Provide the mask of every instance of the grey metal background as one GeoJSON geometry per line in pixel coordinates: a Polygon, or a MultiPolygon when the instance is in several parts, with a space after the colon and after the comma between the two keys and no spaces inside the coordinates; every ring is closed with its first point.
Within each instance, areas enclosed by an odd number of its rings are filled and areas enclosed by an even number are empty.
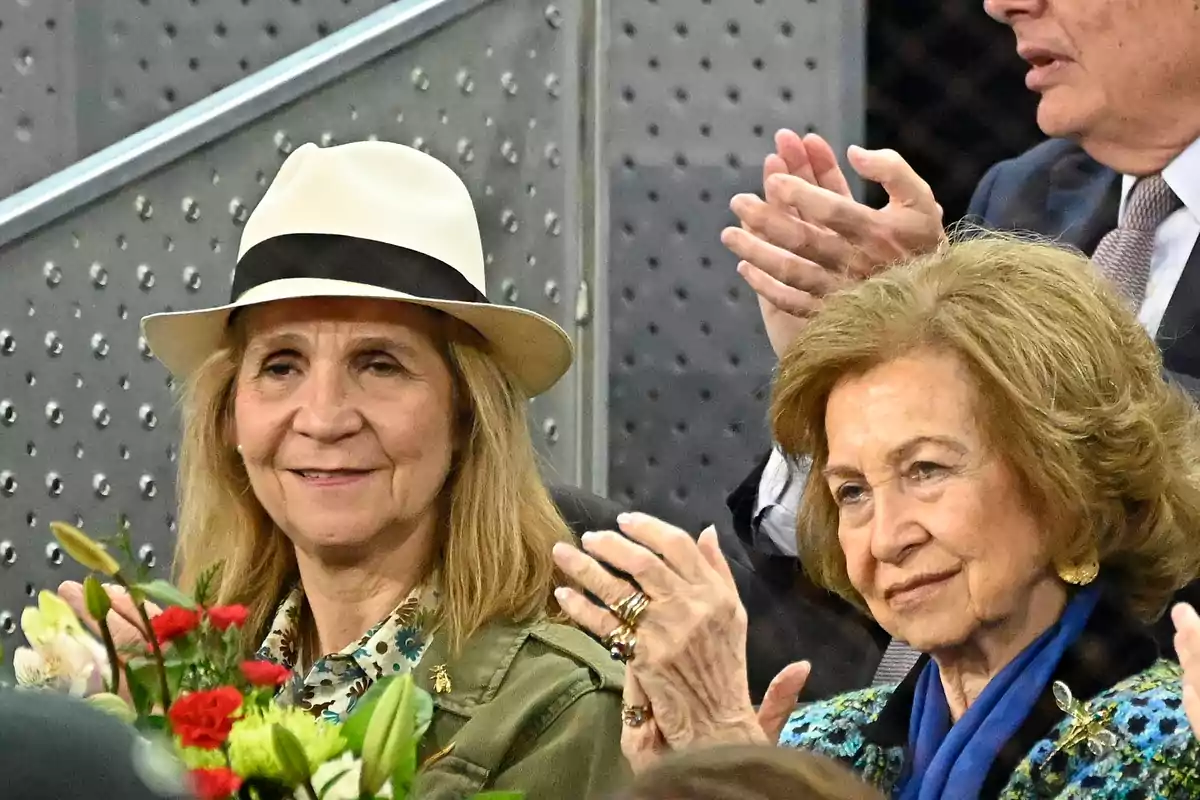
{"type": "Polygon", "coordinates": [[[609,492],[614,498],[696,529],[705,522],[726,523],[725,494],[735,488],[769,446],[765,398],[774,359],[764,334],[754,295],[735,272],[736,260],[719,243],[720,230],[734,221],[727,202],[738,191],[761,192],[761,165],[778,127],[819,131],[837,147],[862,141],[864,3],[860,0],[758,0],[738,3],[707,0],[615,0],[612,6],[608,159],[611,169],[609,289],[611,329],[609,492]]]}
{"type": "MultiPolygon", "coordinates": [[[[580,276],[577,193],[581,161],[579,123],[580,1],[505,0],[485,5],[420,40],[7,247],[0,248],[0,594],[0,632],[12,632],[16,616],[36,590],[79,575],[52,546],[46,525],[53,519],[72,519],[97,535],[111,533],[122,516],[128,519],[136,543],[165,567],[173,537],[173,457],[178,434],[166,372],[147,355],[136,321],[145,313],[225,301],[240,225],[291,148],[307,141],[329,144],[374,136],[420,147],[451,164],[468,182],[482,222],[492,298],[538,310],[575,331],[575,302],[580,276]]],[[[571,477],[577,463],[578,383],[569,379],[533,403],[534,438],[552,470],[571,477]]]]}

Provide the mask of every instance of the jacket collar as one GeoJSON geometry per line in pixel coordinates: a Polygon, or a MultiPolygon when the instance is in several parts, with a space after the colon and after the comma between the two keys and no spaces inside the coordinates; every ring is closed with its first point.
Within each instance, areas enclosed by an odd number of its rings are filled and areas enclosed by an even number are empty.
{"type": "MultiPolygon", "coordinates": [[[[1051,687],[1054,681],[1063,681],[1075,697],[1085,700],[1150,667],[1159,657],[1159,649],[1148,628],[1131,615],[1114,589],[1107,586],[1079,639],[1069,647],[1025,722],[999,752],[984,783],[981,797],[995,797],[1008,781],[1016,768],[1038,742],[1046,738],[1064,716],[1055,701],[1051,687]]],[[[906,678],[896,688],[875,720],[863,729],[864,740],[884,748],[907,746],[909,724],[919,674],[929,660],[927,654],[920,659],[906,678]]]]}
{"type": "Polygon", "coordinates": [[[450,652],[446,635],[434,635],[421,661],[413,670],[414,681],[433,696],[435,706],[462,716],[471,716],[475,708],[492,700],[498,691],[519,652],[533,630],[540,622],[517,623],[498,621],[487,624],[473,635],[468,643],[456,653],[450,652]]]}

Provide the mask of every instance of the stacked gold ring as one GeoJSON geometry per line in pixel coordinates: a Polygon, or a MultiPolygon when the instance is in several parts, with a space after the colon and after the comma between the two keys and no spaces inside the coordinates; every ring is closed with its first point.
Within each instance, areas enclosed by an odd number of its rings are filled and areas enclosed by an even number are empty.
{"type": "Polygon", "coordinates": [[[635,728],[643,726],[652,716],[651,708],[648,706],[636,706],[622,703],[622,720],[625,725],[629,727],[635,728]]]}
{"type": "Polygon", "coordinates": [[[633,659],[637,643],[636,626],[649,604],[649,600],[643,592],[637,590],[609,609],[621,620],[621,624],[606,638],[604,643],[613,659],[626,664],[633,659]]]}

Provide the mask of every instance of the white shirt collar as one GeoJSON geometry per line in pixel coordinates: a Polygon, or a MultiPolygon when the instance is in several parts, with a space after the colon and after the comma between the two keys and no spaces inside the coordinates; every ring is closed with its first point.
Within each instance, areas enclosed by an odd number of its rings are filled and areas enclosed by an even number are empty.
{"type": "MultiPolygon", "coordinates": [[[[1200,222],[1200,139],[1197,139],[1163,169],[1162,175],[1167,184],[1180,199],[1187,210],[1197,222],[1200,222]]],[[[1137,179],[1135,176],[1123,175],[1121,196],[1120,213],[1123,214],[1126,201],[1133,186],[1137,179]]]]}

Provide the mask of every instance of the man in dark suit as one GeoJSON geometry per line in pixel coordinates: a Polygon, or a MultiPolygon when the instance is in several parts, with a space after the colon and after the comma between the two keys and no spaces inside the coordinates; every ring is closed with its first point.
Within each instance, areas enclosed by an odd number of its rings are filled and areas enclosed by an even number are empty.
{"type": "MultiPolygon", "coordinates": [[[[1161,348],[1166,376],[1200,399],[1200,89],[1200,7],[1191,0],[984,0],[986,13],[1014,29],[1019,56],[1030,64],[1026,86],[1039,94],[1038,124],[1050,140],[987,171],[971,201],[969,218],[990,228],[1033,231],[1082,250],[1121,289],[1161,348]]],[[[772,345],[780,353],[809,316],[820,311],[821,296],[904,257],[930,249],[943,239],[942,211],[928,185],[893,151],[848,150],[848,162],[862,178],[882,185],[890,200],[878,210],[855,202],[831,148],[820,137],[781,131],[764,167],[764,198],[739,194],[730,204],[743,226],[723,231],[722,242],[741,259],[737,270],[758,295],[772,345]]],[[[738,535],[730,548],[764,550],[762,509],[794,509],[806,470],[803,464],[788,465],[781,480],[768,457],[730,498],[738,535]]],[[[1164,650],[1172,651],[1171,626],[1165,618],[1159,632],[1164,650]]],[[[750,658],[795,659],[805,654],[772,652],[750,658]]],[[[1194,601],[1200,590],[1195,584],[1181,594],[1194,601]]],[[[869,620],[859,619],[865,630],[874,630],[869,620]]]]}

